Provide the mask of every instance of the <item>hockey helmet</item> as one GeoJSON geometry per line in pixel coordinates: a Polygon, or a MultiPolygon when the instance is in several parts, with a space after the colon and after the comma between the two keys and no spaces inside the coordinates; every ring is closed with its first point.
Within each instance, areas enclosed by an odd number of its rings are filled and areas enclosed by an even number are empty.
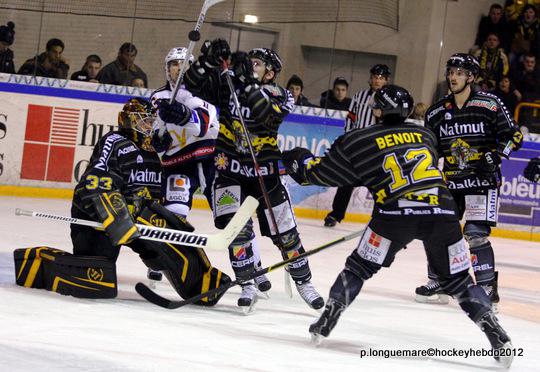
{"type": "MultiPolygon", "coordinates": [[[[169,69],[169,63],[172,61],[182,61],[186,59],[188,55],[188,49],[183,47],[175,47],[170,50],[166,56],[164,61],[165,63],[165,68],[166,78],[170,85],[174,86],[176,82],[172,80],[169,69]]],[[[190,64],[195,61],[194,57],[191,53],[188,60],[190,64]]]]}
{"type": "Polygon", "coordinates": [[[479,61],[478,63],[477,59],[470,55],[465,53],[454,53],[446,63],[446,74],[448,74],[450,68],[453,67],[459,68],[469,71],[475,78],[479,74],[480,68],[479,61]]]}
{"type": "Polygon", "coordinates": [[[382,115],[383,123],[392,124],[404,121],[412,112],[414,104],[414,100],[407,90],[397,85],[386,85],[375,92],[373,98],[372,109],[381,109],[382,115]]]}
{"type": "Polygon", "coordinates": [[[266,48],[256,48],[251,50],[248,54],[250,58],[256,58],[261,60],[266,64],[266,69],[274,71],[276,77],[282,69],[282,61],[278,54],[274,50],[266,48]]]}
{"type": "Polygon", "coordinates": [[[150,102],[142,98],[132,98],[124,105],[118,116],[119,131],[129,138],[141,148],[147,151],[152,151],[151,140],[153,129],[153,125],[155,118],[155,111],[150,102]]]}
{"type": "Polygon", "coordinates": [[[390,76],[391,74],[390,70],[388,66],[384,64],[375,64],[370,70],[370,74],[373,75],[378,75],[386,77],[390,76]]]}

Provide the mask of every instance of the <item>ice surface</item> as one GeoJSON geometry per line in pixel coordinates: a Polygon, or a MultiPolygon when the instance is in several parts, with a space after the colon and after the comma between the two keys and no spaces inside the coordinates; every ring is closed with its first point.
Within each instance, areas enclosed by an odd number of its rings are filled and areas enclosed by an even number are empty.
{"type": "MultiPolygon", "coordinates": [[[[429,305],[414,303],[414,288],[425,282],[426,261],[421,244],[414,242],[404,251],[400,252],[391,268],[383,270],[367,283],[358,298],[346,311],[331,336],[317,349],[309,343],[308,325],[319,316],[296,295],[292,300],[285,296],[282,270],[269,274],[273,284],[269,300],[259,300],[255,314],[243,316],[235,304],[240,289],[232,288],[215,308],[189,307],[167,311],[142,300],[134,290],[135,282],[146,280],[146,269],[136,254],[125,248],[118,261],[119,297],[113,300],[86,300],[67,297],[41,290],[23,288],[15,285],[12,251],[17,248],[45,245],[71,251],[68,225],[13,215],[16,207],[69,215],[69,200],[58,200],[0,197],[0,371],[182,371],[186,370],[311,371],[472,371],[501,369],[491,357],[444,357],[408,358],[360,357],[361,350],[378,349],[489,349],[488,341],[476,326],[463,314],[454,301],[449,305],[429,305]]],[[[515,348],[523,348],[523,355],[515,358],[511,371],[540,371],[540,243],[492,238],[498,267],[501,301],[499,318],[511,337],[515,348]]],[[[326,298],[332,283],[357,240],[328,249],[310,259],[314,283],[326,298]]],[[[322,227],[322,221],[298,220],[305,248],[310,249],[359,229],[363,225],[343,223],[332,229],[322,227]]],[[[194,210],[190,221],[202,232],[215,232],[209,211],[194,210]]],[[[261,238],[263,264],[269,265],[282,259],[267,238],[261,238]]],[[[207,251],[213,264],[232,275],[226,252],[207,251]]],[[[178,298],[167,282],[158,284],[157,291],[171,298],[178,298]]]]}

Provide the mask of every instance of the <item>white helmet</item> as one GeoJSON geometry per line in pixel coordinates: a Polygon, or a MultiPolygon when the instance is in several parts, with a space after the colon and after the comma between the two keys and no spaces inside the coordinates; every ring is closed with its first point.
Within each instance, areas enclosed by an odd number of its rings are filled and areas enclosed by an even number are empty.
{"type": "MultiPolygon", "coordinates": [[[[182,61],[186,59],[188,52],[187,48],[181,47],[176,47],[171,49],[168,53],[165,58],[165,68],[166,78],[172,88],[175,84],[177,82],[172,80],[168,67],[169,62],[174,61],[182,61]]],[[[193,63],[195,59],[193,55],[189,55],[189,64],[193,63]]]]}

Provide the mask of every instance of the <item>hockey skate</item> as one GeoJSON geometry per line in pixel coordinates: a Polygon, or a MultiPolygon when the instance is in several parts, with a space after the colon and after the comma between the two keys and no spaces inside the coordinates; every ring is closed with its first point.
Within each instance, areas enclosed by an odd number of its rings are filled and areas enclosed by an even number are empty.
{"type": "Polygon", "coordinates": [[[513,360],[512,345],[509,337],[499,323],[492,311],[489,311],[480,318],[476,323],[486,335],[494,351],[499,351],[500,355],[495,355],[494,357],[500,364],[506,368],[509,368],[513,360]]]}
{"type": "Polygon", "coordinates": [[[162,280],[163,274],[159,271],[155,271],[149,268],[148,267],[147,273],[147,277],[149,280],[149,287],[153,289],[157,288],[156,287],[156,284],[157,282],[162,280]]]}
{"type": "Polygon", "coordinates": [[[311,341],[314,345],[319,346],[321,345],[323,338],[327,337],[335,326],[341,314],[345,308],[345,305],[330,298],[329,299],[325,308],[319,319],[314,323],[310,325],[309,330],[311,337],[311,341]]]}
{"type": "Polygon", "coordinates": [[[268,299],[269,297],[268,293],[267,293],[271,288],[271,283],[267,277],[263,274],[258,276],[254,278],[255,285],[259,292],[262,298],[268,299]]]}
{"type": "Polygon", "coordinates": [[[449,295],[445,294],[439,282],[430,278],[427,284],[416,288],[415,292],[416,294],[415,301],[420,303],[441,304],[449,304],[449,295]]]}
{"type": "Polygon", "coordinates": [[[313,285],[309,280],[305,282],[301,283],[296,282],[296,287],[300,295],[305,302],[312,308],[316,310],[321,309],[324,305],[324,300],[316,290],[313,285]]]}
{"type": "Polygon", "coordinates": [[[248,315],[254,312],[255,308],[254,307],[257,300],[257,290],[253,282],[247,282],[242,284],[241,283],[242,291],[237,303],[242,310],[244,315],[248,315]]]}
{"type": "Polygon", "coordinates": [[[335,227],[338,222],[335,218],[329,215],[327,215],[324,220],[324,226],[327,227],[335,227]]]}
{"type": "Polygon", "coordinates": [[[491,282],[481,285],[481,286],[489,297],[492,304],[492,310],[496,315],[499,311],[498,310],[498,304],[500,299],[498,293],[498,272],[495,272],[495,277],[491,282]]]}

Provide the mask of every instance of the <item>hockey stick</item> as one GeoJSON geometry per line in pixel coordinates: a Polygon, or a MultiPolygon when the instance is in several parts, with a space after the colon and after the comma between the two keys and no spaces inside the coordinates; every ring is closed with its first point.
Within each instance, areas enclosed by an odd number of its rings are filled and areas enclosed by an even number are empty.
{"type": "Polygon", "coordinates": [[[196,24],[193,30],[189,32],[188,37],[190,41],[188,45],[186,57],[183,61],[176,83],[175,87],[171,95],[170,102],[168,103],[172,104],[175,99],[180,86],[182,82],[189,63],[189,58],[192,54],[194,47],[196,43],[200,38],[200,30],[204,21],[207,12],[209,8],[225,0],[205,0],[202,7],[201,12],[198,19],[196,24]]]}
{"type": "MultiPolygon", "coordinates": [[[[225,229],[215,234],[202,234],[170,229],[140,224],[136,224],[142,239],[193,247],[214,250],[227,250],[233,240],[244,227],[255,211],[259,203],[255,198],[248,196],[244,201],[225,229]]],[[[98,222],[34,211],[30,211],[17,208],[15,214],[21,216],[28,216],[58,221],[98,228],[103,228],[102,224],[98,222]]]]}
{"type": "MultiPolygon", "coordinates": [[[[244,119],[239,101],[228,69],[227,62],[223,60],[223,71],[236,108],[242,129],[246,137],[246,141],[248,145],[249,152],[254,165],[255,171],[264,201],[270,217],[272,225],[279,240],[280,250],[284,253],[284,246],[282,238],[280,234],[274,212],[272,208],[268,193],[260,172],[260,167],[256,158],[246,125],[244,119]]],[[[292,291],[287,270],[285,270],[284,278],[285,290],[289,297],[292,298],[292,291]]]]}
{"type": "Polygon", "coordinates": [[[232,287],[253,279],[261,275],[266,274],[279,268],[287,265],[295,260],[305,258],[333,246],[360,236],[365,230],[360,230],[350,234],[298,255],[298,256],[284,260],[260,270],[261,271],[255,271],[245,279],[237,279],[231,282],[229,282],[211,290],[187,299],[179,301],[171,300],[164,298],[156,293],[145,284],[140,282],[136,284],[135,288],[138,294],[140,295],[148,301],[156,305],[164,308],[173,309],[179,308],[189,304],[192,304],[206,297],[211,297],[225,292],[232,287]]]}

